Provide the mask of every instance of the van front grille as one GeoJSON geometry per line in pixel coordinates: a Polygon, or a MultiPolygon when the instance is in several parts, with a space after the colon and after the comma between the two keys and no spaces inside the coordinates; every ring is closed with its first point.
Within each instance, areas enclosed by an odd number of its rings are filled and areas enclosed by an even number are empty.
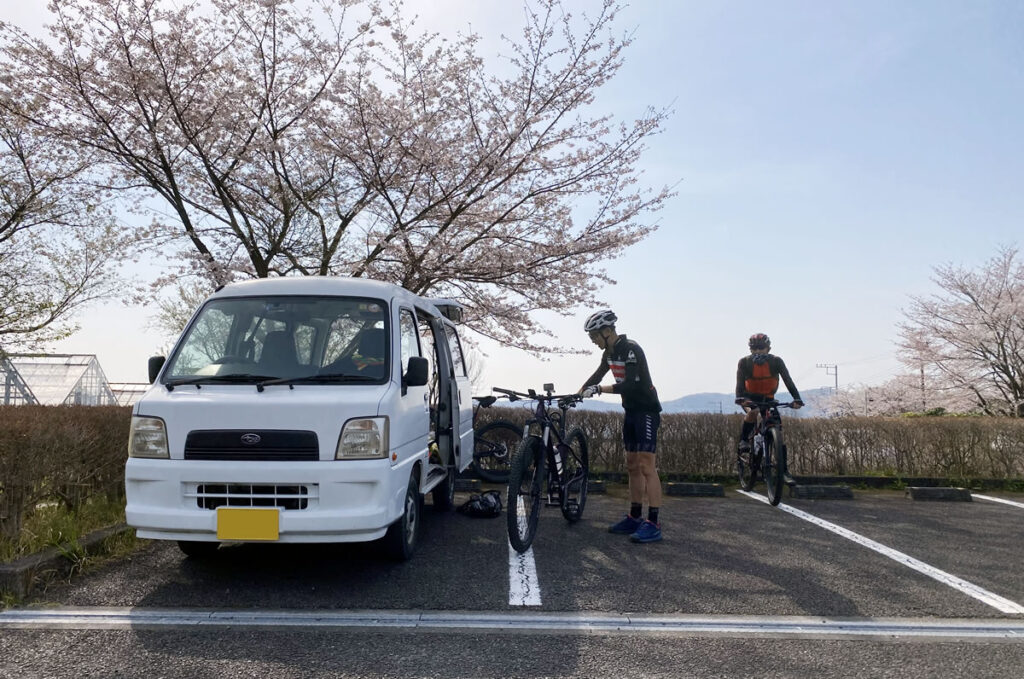
{"type": "Polygon", "coordinates": [[[319,446],[316,433],[311,431],[265,430],[198,430],[189,432],[185,440],[184,455],[185,460],[273,461],[319,461],[319,446]]]}
{"type": "Polygon", "coordinates": [[[308,508],[311,500],[315,501],[318,496],[318,484],[292,485],[199,483],[194,492],[186,492],[186,497],[194,497],[199,508],[212,510],[222,506],[231,507],[277,507],[286,510],[302,510],[308,508]]]}

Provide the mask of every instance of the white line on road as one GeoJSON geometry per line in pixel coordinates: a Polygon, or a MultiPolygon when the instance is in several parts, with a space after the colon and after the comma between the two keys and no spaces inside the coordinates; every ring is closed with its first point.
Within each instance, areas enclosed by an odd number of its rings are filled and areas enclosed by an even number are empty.
{"type": "Polygon", "coordinates": [[[83,607],[59,607],[42,609],[19,609],[0,612],[0,629],[24,629],[149,630],[221,627],[236,629],[281,628],[412,628],[430,631],[442,629],[476,632],[490,631],[531,633],[539,631],[569,634],[671,634],[683,636],[747,636],[770,637],[948,639],[988,641],[997,640],[1024,641],[1024,620],[826,618],[802,616],[641,616],[593,613],[551,613],[427,612],[375,610],[367,611],[261,611],[257,610],[163,609],[83,607]]]}
{"type": "Polygon", "coordinates": [[[1019,508],[1024,509],[1024,503],[1015,502],[1001,498],[973,493],[972,491],[972,497],[984,500],[1013,506],[1019,508]]]}
{"type": "MultiPolygon", "coordinates": [[[[910,556],[854,532],[798,509],[780,503],[777,508],[839,535],[875,551],[962,592],[1004,613],[1011,614],[1024,614],[1024,606],[982,588],[958,577],[934,567],[910,556]]],[[[739,490],[738,492],[751,498],[768,503],[767,497],[755,493],[739,490]]]]}
{"type": "Polygon", "coordinates": [[[508,603],[512,606],[541,606],[540,591],[533,554],[532,547],[520,555],[509,543],[509,596],[508,603]]]}
{"type": "MultiPolygon", "coordinates": [[[[509,596],[508,603],[512,606],[541,606],[540,590],[532,546],[525,553],[518,553],[509,542],[509,596]]],[[[524,502],[522,497],[516,496],[516,511],[521,535],[526,521],[524,502]]],[[[508,511],[513,509],[509,506],[508,511]]]]}

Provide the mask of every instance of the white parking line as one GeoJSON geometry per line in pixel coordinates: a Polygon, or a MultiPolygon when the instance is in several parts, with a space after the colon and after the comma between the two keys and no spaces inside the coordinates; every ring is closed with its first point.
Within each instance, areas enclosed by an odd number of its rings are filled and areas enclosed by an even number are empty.
{"type": "MultiPolygon", "coordinates": [[[[777,508],[828,530],[890,558],[970,596],[1007,614],[1024,614],[1024,606],[980,587],[958,577],[941,570],[903,553],[842,527],[803,511],[780,503],[777,508]]],[[[738,492],[751,498],[768,503],[767,497],[755,493],[739,490],[738,492]]]]}
{"type": "Polygon", "coordinates": [[[996,640],[1019,642],[1024,640],[1024,620],[930,619],[906,618],[828,618],[805,616],[730,616],[708,615],[670,616],[591,613],[520,613],[380,610],[334,611],[195,609],[154,609],[118,607],[57,607],[0,611],[0,629],[158,630],[221,627],[234,629],[331,628],[450,630],[509,633],[612,634],[702,636],[709,637],[726,636],[838,638],[933,639],[989,642],[996,640]]]}
{"type": "MultiPolygon", "coordinates": [[[[516,551],[509,542],[509,597],[508,602],[510,606],[541,606],[540,590],[532,548],[521,554],[516,551]]],[[[516,508],[518,522],[522,525],[526,520],[522,497],[517,497],[516,508]]]]}
{"type": "Polygon", "coordinates": [[[1015,502],[1001,498],[973,493],[972,491],[972,497],[988,501],[1009,505],[1019,508],[1024,509],[1024,503],[1015,502]]]}

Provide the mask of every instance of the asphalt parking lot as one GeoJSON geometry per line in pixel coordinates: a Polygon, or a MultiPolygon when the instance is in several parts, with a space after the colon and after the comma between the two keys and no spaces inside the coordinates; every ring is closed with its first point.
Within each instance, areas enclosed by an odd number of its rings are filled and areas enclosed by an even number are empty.
{"type": "MultiPolygon", "coordinates": [[[[780,509],[730,488],[724,497],[666,497],[662,508],[663,542],[640,546],[606,530],[625,509],[624,488],[610,488],[610,494],[590,496],[583,521],[569,526],[556,508],[544,509],[533,550],[522,556],[509,549],[503,520],[426,512],[419,551],[409,564],[389,563],[373,545],[233,545],[208,562],[186,559],[173,544],[149,543],[131,557],[51,588],[24,607],[0,613],[5,660],[0,660],[0,676],[15,676],[31,658],[44,676],[71,637],[87,662],[96,660],[83,651],[95,642],[121,651],[123,667],[146,668],[160,656],[171,676],[188,674],[197,658],[157,632],[170,629],[199,649],[214,636],[231,646],[257,635],[291,647],[296,634],[320,638],[333,628],[363,640],[352,657],[373,656],[371,640],[417,631],[415,644],[429,658],[433,635],[456,636],[466,647],[462,661],[403,664],[395,676],[538,676],[535,664],[503,665],[495,634],[533,659],[549,643],[553,657],[563,657],[566,644],[593,657],[600,637],[612,648],[632,638],[638,648],[657,641],[694,652],[686,671],[694,676],[742,676],[756,674],[766,651],[754,639],[770,639],[779,676],[844,676],[842,664],[829,669],[805,658],[827,652],[879,677],[902,666],[892,660],[919,658],[921,676],[938,676],[968,657],[973,676],[1010,676],[1024,659],[1024,539],[1024,497],[986,493],[1004,501],[922,502],[895,491],[856,492],[853,500],[786,500],[780,509]],[[52,618],[29,624],[23,616],[49,610],[52,618]],[[480,665],[483,647],[497,665],[480,665]],[[739,664],[723,673],[727,657],[739,664]]],[[[623,676],[679,676],[678,656],[657,652],[647,665],[624,652],[623,676]]],[[[577,661],[544,670],[543,676],[593,676],[594,665],[577,661]]],[[[305,657],[300,666],[313,675],[321,670],[318,657],[305,657]]],[[[364,676],[355,664],[351,676],[364,676]]]]}

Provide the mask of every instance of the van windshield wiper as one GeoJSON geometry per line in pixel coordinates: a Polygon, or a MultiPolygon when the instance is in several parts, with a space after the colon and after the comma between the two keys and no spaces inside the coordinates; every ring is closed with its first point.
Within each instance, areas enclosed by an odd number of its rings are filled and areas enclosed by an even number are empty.
{"type": "Polygon", "coordinates": [[[172,391],[176,386],[195,385],[199,388],[201,383],[216,382],[227,382],[244,383],[274,379],[272,376],[260,375],[255,375],[247,373],[234,373],[222,375],[209,375],[177,380],[168,382],[165,385],[168,391],[172,391]]]}
{"type": "Polygon", "coordinates": [[[261,392],[265,386],[279,385],[310,384],[338,383],[347,382],[377,382],[381,378],[364,375],[341,373],[325,373],[287,378],[277,378],[269,379],[257,383],[257,390],[261,392]]]}

